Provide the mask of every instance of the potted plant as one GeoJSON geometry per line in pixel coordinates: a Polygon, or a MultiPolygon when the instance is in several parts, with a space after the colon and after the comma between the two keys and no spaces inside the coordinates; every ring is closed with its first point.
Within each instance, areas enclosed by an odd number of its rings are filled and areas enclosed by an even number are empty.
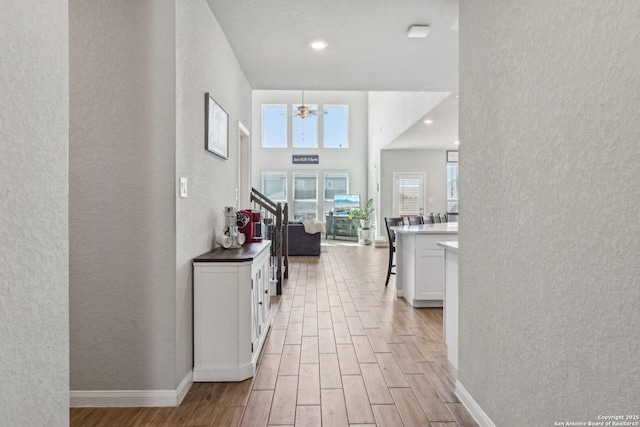
{"type": "Polygon", "coordinates": [[[373,199],[369,199],[365,205],[364,209],[356,208],[351,210],[348,214],[348,218],[354,220],[359,220],[361,229],[369,229],[371,224],[371,214],[375,211],[372,207],[373,203],[373,199]]]}

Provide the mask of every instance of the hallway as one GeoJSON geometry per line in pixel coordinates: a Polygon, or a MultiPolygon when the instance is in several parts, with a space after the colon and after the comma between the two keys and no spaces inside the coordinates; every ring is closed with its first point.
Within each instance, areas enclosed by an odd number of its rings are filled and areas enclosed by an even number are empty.
{"type": "Polygon", "coordinates": [[[257,376],[240,383],[195,383],[178,408],[71,408],[71,426],[265,426],[269,425],[324,426],[345,426],[350,425],[460,427],[477,425],[454,394],[455,370],[448,364],[442,336],[442,309],[412,309],[404,299],[395,298],[393,275],[388,289],[384,287],[388,250],[369,246],[324,244],[321,257],[290,257],[291,272],[274,321],[260,359],[257,376]]]}

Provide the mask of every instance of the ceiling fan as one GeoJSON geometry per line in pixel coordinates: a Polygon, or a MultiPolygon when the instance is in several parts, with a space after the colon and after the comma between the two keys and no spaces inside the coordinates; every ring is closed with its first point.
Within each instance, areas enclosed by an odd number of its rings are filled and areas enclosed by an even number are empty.
{"type": "Polygon", "coordinates": [[[304,105],[304,90],[302,90],[302,101],[301,105],[297,107],[297,113],[294,113],[294,116],[296,116],[302,119],[304,119],[310,115],[318,116],[317,115],[317,110],[315,109],[311,109],[304,105]]]}

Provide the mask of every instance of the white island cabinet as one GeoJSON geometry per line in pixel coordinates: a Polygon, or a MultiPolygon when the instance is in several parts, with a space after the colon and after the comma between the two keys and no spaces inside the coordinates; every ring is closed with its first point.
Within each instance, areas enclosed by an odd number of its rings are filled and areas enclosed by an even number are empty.
{"type": "Polygon", "coordinates": [[[458,302],[459,298],[458,283],[458,241],[438,242],[439,246],[445,249],[445,284],[444,307],[443,321],[444,333],[444,339],[447,346],[447,357],[456,369],[458,368],[458,302]]]}
{"type": "Polygon", "coordinates": [[[240,249],[218,249],[193,259],[194,277],[194,382],[208,382],[241,381],[254,376],[259,355],[268,331],[270,318],[269,269],[270,241],[246,244],[240,249]]]}
{"type": "Polygon", "coordinates": [[[441,224],[430,224],[392,227],[396,234],[396,296],[403,297],[414,307],[443,307],[445,272],[444,249],[436,244],[441,241],[457,241],[458,229],[458,223],[443,223],[441,224]]]}

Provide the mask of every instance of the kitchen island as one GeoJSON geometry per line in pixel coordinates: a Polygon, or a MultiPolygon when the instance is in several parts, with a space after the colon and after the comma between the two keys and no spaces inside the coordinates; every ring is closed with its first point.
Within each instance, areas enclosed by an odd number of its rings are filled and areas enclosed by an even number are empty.
{"type": "Polygon", "coordinates": [[[438,242],[447,241],[458,241],[458,223],[452,223],[430,224],[390,227],[396,234],[396,296],[405,298],[414,307],[443,307],[445,274],[444,247],[438,246],[438,242]]]}
{"type": "Polygon", "coordinates": [[[456,369],[458,368],[458,302],[459,298],[458,281],[458,241],[444,241],[437,244],[445,249],[445,285],[443,322],[444,332],[444,339],[447,346],[447,357],[456,369]]]}

